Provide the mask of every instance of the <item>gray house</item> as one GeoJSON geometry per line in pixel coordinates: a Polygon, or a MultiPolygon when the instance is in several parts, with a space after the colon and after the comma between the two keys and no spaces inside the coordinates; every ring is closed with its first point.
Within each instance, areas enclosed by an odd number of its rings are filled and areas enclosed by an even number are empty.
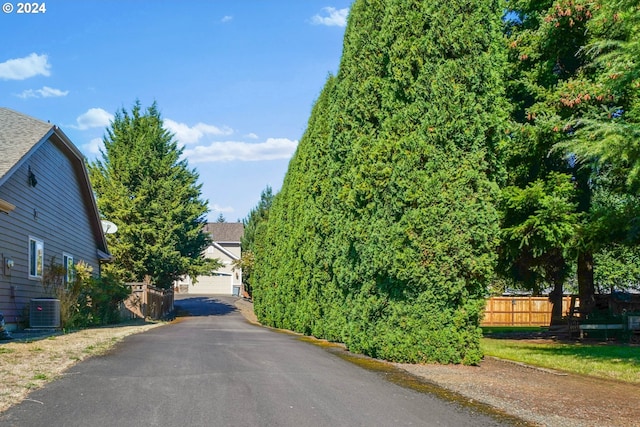
{"type": "Polygon", "coordinates": [[[204,252],[203,257],[217,259],[223,264],[221,268],[209,275],[198,276],[195,282],[188,276],[177,282],[176,285],[180,291],[195,294],[210,294],[239,295],[242,287],[242,270],[233,268],[233,262],[241,258],[241,241],[244,231],[243,223],[205,223],[204,232],[209,234],[213,242],[204,252]]]}
{"type": "Polygon", "coordinates": [[[5,108],[0,108],[0,311],[3,315],[9,329],[13,329],[25,319],[26,311],[31,299],[46,296],[42,283],[43,272],[52,260],[65,266],[70,275],[74,264],[83,261],[92,267],[94,274],[99,275],[101,263],[110,259],[99,215],[82,154],[58,127],[5,108]]]}

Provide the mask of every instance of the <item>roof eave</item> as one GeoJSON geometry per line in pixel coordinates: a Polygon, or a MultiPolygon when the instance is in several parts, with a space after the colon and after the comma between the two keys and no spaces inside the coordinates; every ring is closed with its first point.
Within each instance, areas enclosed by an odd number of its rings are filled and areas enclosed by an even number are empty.
{"type": "Polygon", "coordinates": [[[27,162],[31,155],[41,147],[55,132],[55,126],[52,126],[48,132],[35,144],[23,155],[21,159],[14,163],[12,167],[0,178],[0,186],[4,185],[18,169],[19,169],[27,162]]]}
{"type": "Polygon", "coordinates": [[[212,245],[213,246],[226,255],[230,258],[234,260],[239,260],[240,258],[229,251],[223,247],[218,244],[217,242],[213,242],[212,245]]]}

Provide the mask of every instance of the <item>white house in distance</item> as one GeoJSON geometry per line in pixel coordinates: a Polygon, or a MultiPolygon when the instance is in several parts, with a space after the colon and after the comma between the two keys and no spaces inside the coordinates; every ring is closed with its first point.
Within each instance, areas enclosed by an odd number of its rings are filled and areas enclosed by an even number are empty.
{"type": "Polygon", "coordinates": [[[215,223],[206,223],[204,228],[205,232],[210,234],[213,243],[204,251],[205,258],[216,258],[224,265],[210,275],[198,276],[195,281],[188,276],[177,282],[176,286],[179,292],[183,293],[198,294],[240,295],[242,284],[242,271],[238,269],[234,270],[232,263],[241,258],[241,241],[244,231],[243,223],[215,223]]]}

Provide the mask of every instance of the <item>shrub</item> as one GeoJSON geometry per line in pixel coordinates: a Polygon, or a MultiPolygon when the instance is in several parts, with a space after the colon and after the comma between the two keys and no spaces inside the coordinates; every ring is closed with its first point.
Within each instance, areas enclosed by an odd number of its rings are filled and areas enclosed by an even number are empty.
{"type": "Polygon", "coordinates": [[[458,363],[475,364],[481,359],[478,323],[488,282],[493,276],[498,229],[496,177],[499,173],[499,155],[505,111],[501,74],[503,59],[499,3],[487,0],[420,1],[416,0],[356,0],[351,8],[339,73],[329,77],[312,111],[307,128],[290,163],[281,191],[274,199],[266,226],[257,235],[253,276],[255,312],[263,323],[345,343],[351,350],[395,361],[458,363]]]}
{"type": "Polygon", "coordinates": [[[48,295],[60,300],[61,322],[63,328],[74,328],[115,323],[119,322],[119,304],[128,297],[130,291],[125,285],[110,275],[99,277],[92,276],[92,267],[82,261],[76,264],[74,268],[71,281],[65,281],[66,273],[64,266],[55,262],[55,258],[53,256],[43,275],[43,286],[48,295]]]}

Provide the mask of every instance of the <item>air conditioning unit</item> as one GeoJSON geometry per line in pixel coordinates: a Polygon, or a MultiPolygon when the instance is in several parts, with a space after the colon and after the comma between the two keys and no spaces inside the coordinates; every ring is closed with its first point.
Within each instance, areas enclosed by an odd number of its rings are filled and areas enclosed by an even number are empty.
{"type": "Polygon", "coordinates": [[[35,299],[31,299],[30,304],[30,328],[59,328],[61,323],[60,314],[60,300],[51,298],[37,298],[35,299]]]}

